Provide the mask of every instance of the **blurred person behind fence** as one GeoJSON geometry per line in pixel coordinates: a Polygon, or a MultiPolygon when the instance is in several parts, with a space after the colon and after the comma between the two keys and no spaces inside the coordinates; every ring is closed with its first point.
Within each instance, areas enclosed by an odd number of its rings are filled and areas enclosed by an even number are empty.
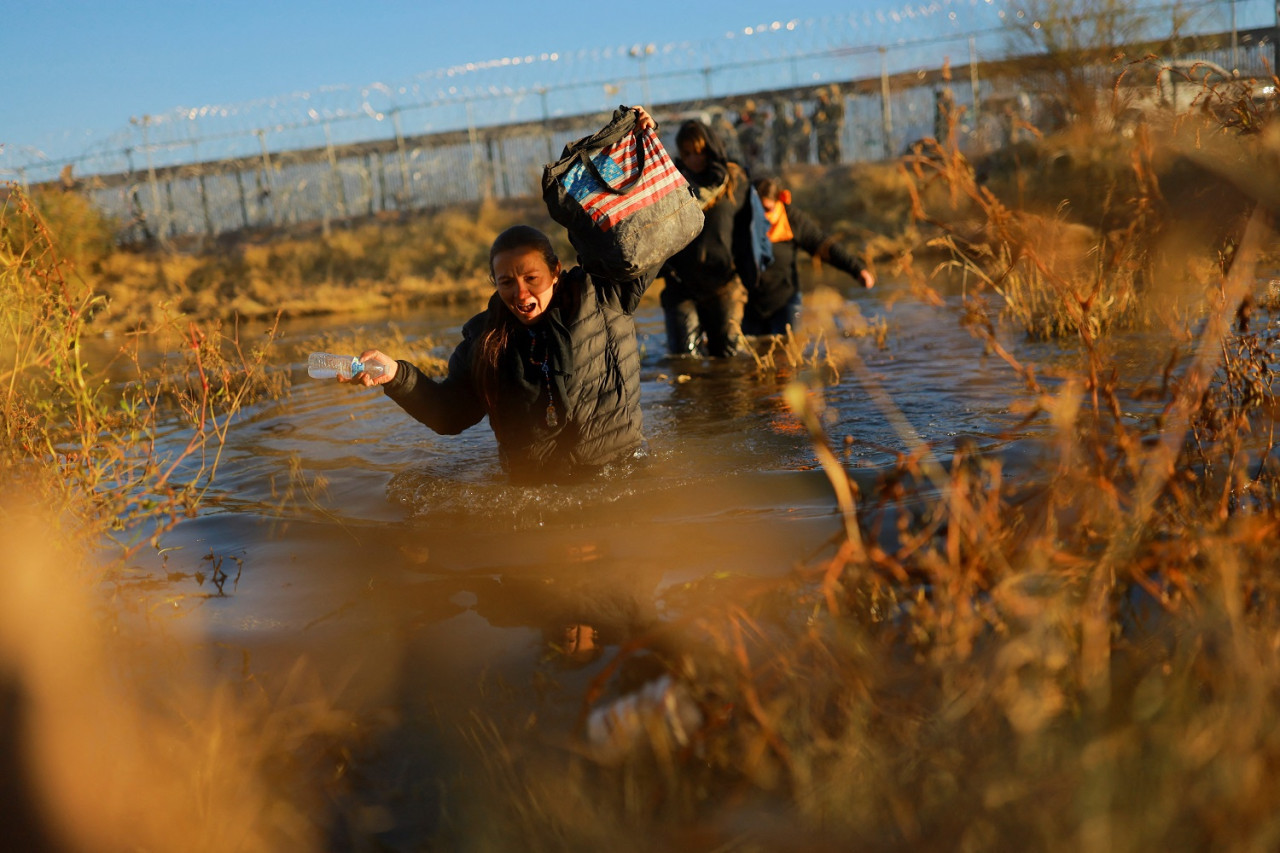
{"type": "Polygon", "coordinates": [[[795,120],[786,103],[779,101],[774,104],[772,120],[770,126],[770,159],[774,172],[778,173],[792,159],[792,136],[795,130],[795,120]]]}
{"type": "Polygon", "coordinates": [[[747,99],[742,105],[735,128],[742,154],[741,163],[749,174],[753,173],[762,165],[765,136],[763,117],[757,108],[756,102],[752,99],[747,99]]]}
{"type": "Polygon", "coordinates": [[[828,88],[824,87],[818,91],[812,122],[817,142],[818,163],[826,165],[838,164],[842,158],[841,141],[845,115],[843,98],[837,86],[833,85],[828,88]]]}
{"type": "Polygon", "coordinates": [[[812,137],[812,123],[806,112],[803,104],[797,103],[793,106],[793,120],[790,135],[790,154],[793,161],[798,164],[808,164],[811,159],[812,137]]]}

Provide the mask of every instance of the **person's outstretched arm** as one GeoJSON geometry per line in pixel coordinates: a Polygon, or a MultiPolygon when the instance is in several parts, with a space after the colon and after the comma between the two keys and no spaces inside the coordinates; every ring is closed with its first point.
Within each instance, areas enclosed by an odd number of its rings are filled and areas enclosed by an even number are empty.
{"type": "Polygon", "coordinates": [[[593,276],[593,280],[597,282],[599,297],[602,302],[612,305],[619,310],[629,314],[633,313],[639,305],[644,294],[656,278],[661,267],[657,267],[646,272],[639,277],[628,281],[606,281],[593,276]]]}
{"type": "Polygon", "coordinates": [[[374,378],[363,372],[349,381],[369,387],[380,385],[388,396],[413,417],[439,434],[456,434],[479,422],[486,414],[483,403],[475,389],[470,375],[470,356],[471,340],[464,328],[464,339],[450,357],[448,374],[439,382],[428,377],[414,365],[404,360],[395,360],[377,350],[369,350],[361,354],[360,359],[367,364],[381,364],[385,369],[381,376],[374,378]]]}
{"type": "Polygon", "coordinates": [[[789,205],[786,210],[796,245],[812,255],[819,258],[860,281],[865,288],[872,288],[875,283],[875,276],[862,265],[858,258],[833,236],[829,235],[806,214],[789,205]]]}

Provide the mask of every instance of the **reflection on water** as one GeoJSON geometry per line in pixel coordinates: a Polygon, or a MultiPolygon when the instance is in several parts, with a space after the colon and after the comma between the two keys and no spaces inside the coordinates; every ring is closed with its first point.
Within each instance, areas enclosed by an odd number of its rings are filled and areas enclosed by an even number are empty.
{"type": "MultiPolygon", "coordinates": [[[[759,374],[750,359],[724,363],[665,359],[660,309],[650,300],[639,315],[643,360],[642,401],[649,446],[645,460],[589,483],[536,487],[510,485],[499,468],[494,438],[485,425],[458,436],[436,436],[377,392],[307,379],[301,361],[291,366],[291,391],[244,411],[232,432],[208,508],[200,517],[183,522],[166,541],[167,553],[140,561],[139,570],[153,577],[182,576],[173,592],[196,593],[193,578],[217,559],[237,563],[225,595],[179,600],[210,635],[218,661],[230,674],[250,671],[266,683],[302,654],[313,662],[331,697],[357,712],[394,708],[393,719],[370,746],[350,797],[384,809],[370,827],[346,826],[353,838],[366,830],[391,846],[431,836],[442,809],[461,754],[453,726],[467,719],[526,719],[531,736],[571,742],[587,688],[617,649],[667,621],[663,592],[687,581],[721,574],[774,577],[827,548],[841,528],[831,490],[803,431],[782,402],[785,377],[759,374]],[[392,788],[401,792],[393,805],[383,797],[392,788]]],[[[883,350],[869,338],[858,342],[863,371],[848,371],[825,391],[826,427],[857,476],[870,485],[879,469],[921,440],[944,460],[959,439],[1004,457],[1015,472],[1034,465],[1035,445],[1003,433],[1018,423],[1017,402],[1025,395],[1020,378],[960,325],[957,311],[883,299],[892,282],[856,296],[866,316],[885,319],[889,330],[883,350]],[[876,402],[876,387],[892,402],[892,411],[876,402]]],[[[465,314],[424,312],[418,319],[396,318],[401,334],[454,340],[465,314]]],[[[1021,359],[1043,365],[1074,356],[1012,336],[1002,343],[1021,359]]],[[[289,323],[281,332],[281,351],[304,351],[324,322],[289,323]]],[[[1139,343],[1116,361],[1141,375],[1158,374],[1161,357],[1139,343]]],[[[368,345],[385,348],[386,327],[370,323],[357,330],[368,345]]],[[[1053,388],[1052,368],[1041,379],[1053,388]]]]}

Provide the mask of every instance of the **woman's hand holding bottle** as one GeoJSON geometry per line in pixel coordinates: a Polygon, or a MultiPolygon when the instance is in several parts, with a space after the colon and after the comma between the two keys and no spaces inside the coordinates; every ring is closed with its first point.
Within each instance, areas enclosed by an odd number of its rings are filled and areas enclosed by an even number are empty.
{"type": "Polygon", "coordinates": [[[354,382],[366,386],[383,384],[394,378],[397,372],[398,366],[396,361],[376,350],[366,350],[361,356],[339,355],[322,352],[311,352],[308,361],[308,373],[312,378],[323,379],[337,379],[341,382],[354,382]]]}
{"type": "Polygon", "coordinates": [[[397,374],[398,364],[395,360],[375,349],[363,351],[358,358],[362,364],[366,365],[366,369],[348,379],[339,376],[339,382],[350,382],[368,387],[385,384],[393,380],[397,374]],[[381,370],[371,370],[367,368],[377,365],[381,370]]]}

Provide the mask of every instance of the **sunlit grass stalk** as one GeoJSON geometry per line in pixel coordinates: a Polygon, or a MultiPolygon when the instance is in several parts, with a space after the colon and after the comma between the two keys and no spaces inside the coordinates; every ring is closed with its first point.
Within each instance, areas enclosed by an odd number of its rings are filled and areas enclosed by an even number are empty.
{"type": "Polygon", "coordinates": [[[6,442],[2,451],[4,467],[27,482],[84,528],[77,535],[112,537],[123,550],[122,556],[147,543],[157,546],[159,536],[179,518],[194,512],[212,485],[234,416],[264,387],[265,348],[246,355],[236,336],[226,340],[217,327],[208,332],[189,322],[186,328],[187,354],[183,370],[166,363],[146,371],[137,356],[141,335],[130,336],[135,379],[113,388],[86,362],[82,344],[90,316],[101,301],[58,255],[57,241],[19,188],[9,186],[0,216],[0,244],[3,254],[0,283],[8,297],[0,308],[1,349],[7,356],[3,413],[6,442]],[[162,423],[168,428],[190,431],[186,443],[163,451],[155,439],[162,423]],[[174,479],[193,459],[198,463],[185,483],[174,479]],[[184,386],[182,376],[191,373],[196,381],[184,386]]]}

